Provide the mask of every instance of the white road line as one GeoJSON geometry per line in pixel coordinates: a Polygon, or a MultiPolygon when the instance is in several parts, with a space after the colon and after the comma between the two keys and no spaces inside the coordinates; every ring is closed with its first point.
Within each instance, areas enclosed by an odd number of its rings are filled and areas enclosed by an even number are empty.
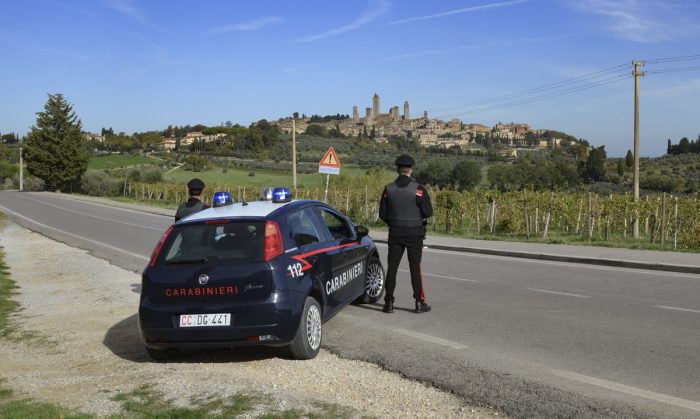
{"type": "Polygon", "coordinates": [[[583,295],[570,293],[554,291],[541,289],[529,288],[524,288],[527,290],[543,293],[559,295],[574,297],[581,298],[590,298],[590,296],[583,295]]]}
{"type": "Polygon", "coordinates": [[[511,256],[503,256],[446,250],[432,249],[430,248],[425,250],[431,252],[482,258],[503,260],[504,259],[526,263],[573,267],[577,268],[610,271],[615,271],[627,273],[650,275],[666,277],[680,277],[689,279],[700,280],[700,275],[696,274],[664,271],[656,271],[644,269],[617,267],[611,267],[596,265],[585,264],[576,262],[569,262],[551,261],[539,259],[534,259],[522,258],[511,256]]]}
{"type": "Polygon", "coordinates": [[[54,195],[50,195],[50,193],[42,193],[41,197],[42,196],[50,197],[50,199],[61,199],[69,201],[87,204],[95,206],[103,207],[116,210],[120,210],[125,212],[129,212],[142,215],[162,218],[164,217],[168,218],[172,218],[173,216],[166,215],[149,212],[142,210],[127,208],[119,206],[107,204],[108,203],[97,202],[85,199],[81,199],[76,197],[60,195],[58,194],[54,195]]]}
{"type": "MultiPolygon", "coordinates": [[[[441,278],[452,279],[467,282],[480,283],[481,281],[469,279],[450,276],[441,275],[428,273],[423,272],[422,274],[426,276],[432,276],[441,278]]],[[[398,272],[410,273],[410,270],[403,269],[399,269],[398,272]]]]}
{"type": "Polygon", "coordinates": [[[392,330],[400,334],[417,339],[447,347],[453,349],[457,350],[461,350],[468,349],[468,346],[464,345],[448,340],[408,330],[399,328],[393,328],[392,330]]]}
{"type": "Polygon", "coordinates": [[[53,207],[70,213],[77,214],[107,222],[127,225],[135,227],[153,230],[159,231],[163,231],[163,229],[147,226],[118,221],[111,219],[96,216],[86,213],[65,208],[42,201],[27,197],[24,197],[24,199],[40,203],[41,205],[53,207]]]}
{"type": "Polygon", "coordinates": [[[607,389],[635,396],[697,411],[700,411],[700,403],[695,401],[688,400],[637,388],[606,380],[601,379],[563,370],[552,370],[551,372],[557,376],[607,389]]]}
{"type": "Polygon", "coordinates": [[[150,258],[144,256],[139,254],[134,253],[94,240],[78,235],[59,229],[46,225],[32,219],[23,215],[17,213],[1,205],[0,204],[0,209],[7,213],[11,214],[15,216],[26,220],[30,222],[39,226],[53,230],[72,237],[105,247],[106,248],[123,253],[130,256],[148,261],[150,258]]]}
{"type": "Polygon", "coordinates": [[[700,310],[682,308],[669,306],[664,306],[656,305],[655,308],[659,308],[662,309],[679,311],[686,312],[696,313],[700,313],[700,310]]]}

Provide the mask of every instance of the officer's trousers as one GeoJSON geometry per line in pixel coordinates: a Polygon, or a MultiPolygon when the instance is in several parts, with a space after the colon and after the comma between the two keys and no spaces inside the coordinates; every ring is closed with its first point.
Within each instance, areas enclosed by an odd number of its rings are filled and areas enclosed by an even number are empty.
{"type": "Polygon", "coordinates": [[[388,266],[386,280],[386,288],[385,301],[394,301],[394,292],[396,285],[396,278],[399,265],[405,249],[407,250],[414,299],[418,300],[424,303],[426,302],[425,294],[423,289],[421,268],[421,264],[423,244],[423,236],[394,237],[390,236],[388,242],[388,266]]]}

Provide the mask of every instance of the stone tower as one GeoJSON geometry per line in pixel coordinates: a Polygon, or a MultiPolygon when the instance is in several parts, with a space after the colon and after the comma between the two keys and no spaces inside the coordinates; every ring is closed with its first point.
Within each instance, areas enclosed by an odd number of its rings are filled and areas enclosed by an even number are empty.
{"type": "Polygon", "coordinates": [[[359,123],[359,117],[358,108],[357,106],[353,106],[353,117],[352,121],[356,124],[359,123]]]}
{"type": "Polygon", "coordinates": [[[391,117],[393,122],[399,122],[400,118],[399,111],[399,107],[397,106],[393,106],[391,109],[391,117]]]}
{"type": "Polygon", "coordinates": [[[405,101],[404,104],[404,113],[403,118],[406,122],[407,121],[410,119],[409,114],[409,105],[408,101],[405,101]]]}
{"type": "Polygon", "coordinates": [[[373,124],[373,109],[369,107],[367,107],[366,110],[366,114],[364,122],[365,126],[372,126],[373,124]]]}
{"type": "Polygon", "coordinates": [[[378,95],[378,94],[375,93],[373,99],[373,115],[375,118],[379,115],[380,109],[380,99],[378,95]]]}

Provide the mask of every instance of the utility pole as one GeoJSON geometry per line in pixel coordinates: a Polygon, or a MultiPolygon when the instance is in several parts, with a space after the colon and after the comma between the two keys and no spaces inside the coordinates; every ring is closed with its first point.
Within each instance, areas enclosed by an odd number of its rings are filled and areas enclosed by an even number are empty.
{"type": "Polygon", "coordinates": [[[293,117],[292,124],[292,166],[293,188],[295,194],[296,192],[297,185],[296,162],[296,135],[295,120],[297,118],[293,117]]]}
{"type": "Polygon", "coordinates": [[[19,190],[23,192],[23,156],[21,142],[20,140],[19,147],[19,171],[20,169],[19,178],[19,190]]]}
{"type": "MultiPolygon", "coordinates": [[[[634,101],[634,187],[634,191],[633,191],[635,203],[639,201],[639,77],[645,76],[643,72],[639,72],[639,67],[644,65],[644,61],[633,61],[634,69],[635,90],[634,101]]],[[[635,239],[639,238],[639,218],[637,213],[633,226],[633,235],[635,239]]]]}

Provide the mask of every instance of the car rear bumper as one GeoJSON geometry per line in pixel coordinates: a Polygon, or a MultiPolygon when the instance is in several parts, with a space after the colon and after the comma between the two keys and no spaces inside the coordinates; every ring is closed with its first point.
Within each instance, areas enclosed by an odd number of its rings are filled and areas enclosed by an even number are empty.
{"type": "Polygon", "coordinates": [[[146,299],[142,299],[139,309],[139,329],[144,345],[155,349],[178,348],[211,348],[256,345],[282,346],[291,342],[296,334],[303,306],[304,296],[296,292],[285,290],[274,291],[265,301],[240,303],[182,307],[169,304],[155,304],[146,299]],[[179,314],[202,314],[205,313],[231,313],[231,326],[195,327],[179,327],[179,314]]]}

